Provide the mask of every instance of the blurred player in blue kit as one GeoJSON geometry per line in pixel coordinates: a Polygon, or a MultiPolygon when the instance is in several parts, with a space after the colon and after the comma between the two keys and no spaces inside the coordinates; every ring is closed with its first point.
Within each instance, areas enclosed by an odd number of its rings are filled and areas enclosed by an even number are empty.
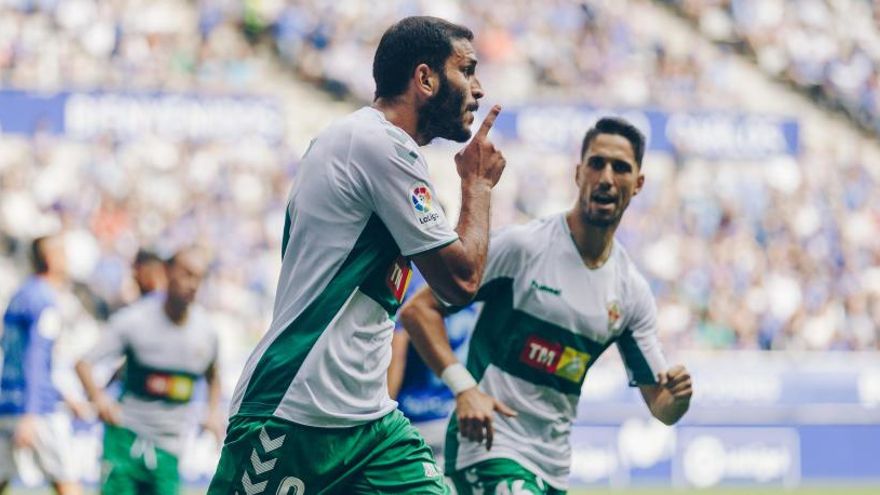
{"type": "Polygon", "coordinates": [[[62,236],[47,236],[34,240],[30,248],[35,271],[14,294],[3,316],[3,325],[0,343],[2,350],[2,371],[0,375],[0,494],[18,472],[20,459],[30,456],[59,495],[73,495],[81,493],[72,450],[72,433],[70,417],[61,409],[65,399],[52,380],[53,356],[56,341],[64,329],[64,323],[59,304],[60,293],[68,284],[65,248],[62,236]]]}

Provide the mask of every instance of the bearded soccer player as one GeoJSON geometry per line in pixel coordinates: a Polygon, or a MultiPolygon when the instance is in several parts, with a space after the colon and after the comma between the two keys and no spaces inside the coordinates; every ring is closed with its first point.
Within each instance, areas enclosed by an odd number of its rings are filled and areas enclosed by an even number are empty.
{"type": "Polygon", "coordinates": [[[683,365],[667,368],[657,337],[655,303],[647,283],[614,236],[626,207],[643,186],[642,160],[646,140],[636,128],[620,118],[603,118],[586,134],[576,172],[579,197],[571,211],[510,228],[492,238],[485,276],[476,300],[484,301],[470,344],[466,369],[455,357],[444,334],[443,315],[451,310],[436,300],[429,291],[420,291],[402,310],[401,319],[417,349],[436,373],[441,375],[456,395],[456,411],[447,428],[446,469],[460,494],[497,493],[564,494],[571,460],[569,437],[582,385],[589,367],[610,345],[616,343],[626,365],[630,386],[638,386],[652,414],[667,425],[677,422],[689,408],[692,380],[683,365]]]}
{"type": "Polygon", "coordinates": [[[474,73],[477,62],[469,29],[432,17],[408,17],[389,28],[381,39],[372,64],[377,93],[373,104],[348,115],[318,135],[306,152],[290,196],[282,245],[282,268],[271,327],[249,358],[232,399],[230,424],[218,467],[208,493],[421,494],[448,493],[429,448],[389,397],[386,380],[394,325],[389,316],[395,313],[410,277],[410,260],[414,261],[431,287],[446,300],[461,305],[472,299],[481,281],[488,245],[490,192],[502,173],[506,161],[486,137],[500,108],[494,106],[470,142],[455,158],[461,181],[462,202],[459,223],[453,231],[437,203],[419,147],[438,137],[464,142],[471,136],[469,128],[483,91],[474,73]]]}
{"type": "Polygon", "coordinates": [[[143,298],[116,313],[97,344],[76,366],[76,370],[104,425],[101,493],[108,495],[142,494],[173,495],[179,492],[179,457],[192,409],[190,404],[196,380],[204,375],[208,383],[208,410],[204,426],[221,439],[223,419],[219,414],[220,385],[216,365],[219,343],[206,311],[193,303],[199,286],[207,268],[207,262],[198,251],[185,248],[165,263],[167,292],[143,298]],[[119,404],[93,379],[93,366],[100,361],[119,359],[125,359],[121,380],[123,391],[119,404]]]}

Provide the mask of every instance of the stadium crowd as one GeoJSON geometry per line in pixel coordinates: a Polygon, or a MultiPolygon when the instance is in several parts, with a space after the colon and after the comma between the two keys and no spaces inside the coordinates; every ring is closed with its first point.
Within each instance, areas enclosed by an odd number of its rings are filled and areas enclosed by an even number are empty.
{"type": "Polygon", "coordinates": [[[880,3],[867,0],[664,0],[680,10],[683,14],[697,22],[702,32],[714,40],[729,44],[753,56],[759,67],[767,73],[789,81],[815,98],[834,107],[841,108],[865,127],[877,133],[880,128],[880,38],[876,27],[880,17],[880,3]]]}
{"type": "MultiPolygon", "coordinates": [[[[729,70],[730,54],[707,58],[651,31],[637,2],[542,2],[539,10],[534,2],[443,1],[345,2],[247,2],[241,11],[231,2],[155,2],[78,0],[69,2],[0,1],[0,83],[4,89],[53,90],[97,88],[211,93],[244,92],[266,75],[254,46],[268,38],[297,75],[338,95],[369,102],[372,91],[370,60],[381,31],[400,16],[424,12],[464,21],[477,33],[476,44],[481,58],[479,74],[493,101],[527,102],[533,99],[560,99],[621,107],[660,106],[666,109],[737,107],[744,101],[729,70]]],[[[780,157],[775,163],[709,162],[684,155],[647,157],[648,184],[620,229],[620,238],[650,278],[659,302],[661,335],[672,348],[877,349],[880,336],[880,203],[871,200],[879,180],[857,152],[845,156],[835,149],[809,148],[797,157],[780,157]]],[[[292,142],[308,137],[288,137],[280,142],[169,139],[154,136],[120,139],[110,134],[84,141],[42,132],[30,137],[0,135],[0,303],[6,299],[25,274],[27,240],[43,232],[59,228],[67,231],[74,277],[91,314],[100,319],[136,296],[128,275],[135,252],[142,246],[167,254],[191,240],[211,249],[214,261],[200,298],[211,312],[226,348],[247,349],[267,327],[278,270],[283,208],[296,165],[292,142]]],[[[508,222],[547,213],[549,201],[572,198],[571,171],[575,150],[561,150],[553,161],[510,144],[512,190],[496,204],[508,222]]],[[[830,59],[846,63],[844,53],[830,59]]]]}

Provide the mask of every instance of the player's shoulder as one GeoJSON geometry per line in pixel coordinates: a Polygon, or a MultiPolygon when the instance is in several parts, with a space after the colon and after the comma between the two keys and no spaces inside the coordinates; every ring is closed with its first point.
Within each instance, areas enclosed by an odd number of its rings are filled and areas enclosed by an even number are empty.
{"type": "Polygon", "coordinates": [[[349,114],[335,122],[320,135],[318,139],[335,145],[342,143],[348,144],[348,149],[354,158],[384,158],[412,152],[414,158],[418,156],[417,146],[412,139],[404,131],[387,121],[381,112],[371,107],[364,107],[349,114]]]}
{"type": "Polygon", "coordinates": [[[543,252],[547,243],[552,242],[558,232],[560,219],[558,215],[554,215],[531,220],[522,224],[509,225],[493,232],[490,243],[495,243],[497,247],[506,251],[530,254],[543,252]]]}
{"type": "Polygon", "coordinates": [[[48,283],[35,276],[32,276],[25,280],[13,294],[8,305],[7,313],[23,315],[29,314],[35,316],[46,308],[55,305],[55,297],[54,290],[50,287],[48,283]]]}
{"type": "Polygon", "coordinates": [[[624,285],[624,289],[628,299],[641,300],[647,298],[653,298],[650,285],[647,279],[630,256],[625,248],[619,241],[615,239],[614,254],[617,259],[617,261],[624,285]]]}
{"type": "Polygon", "coordinates": [[[212,323],[210,314],[206,308],[196,303],[191,306],[189,310],[193,323],[193,327],[198,331],[213,339],[216,339],[216,334],[215,327],[212,323]]]}
{"type": "Polygon", "coordinates": [[[164,298],[163,294],[149,294],[120,309],[113,314],[110,319],[110,323],[118,325],[135,323],[144,321],[148,317],[156,312],[161,310],[161,305],[164,298]]]}

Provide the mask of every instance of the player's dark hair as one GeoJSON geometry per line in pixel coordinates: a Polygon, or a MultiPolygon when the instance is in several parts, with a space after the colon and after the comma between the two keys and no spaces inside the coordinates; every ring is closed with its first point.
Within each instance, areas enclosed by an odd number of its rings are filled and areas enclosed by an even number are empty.
{"type": "Polygon", "coordinates": [[[416,67],[422,63],[426,64],[433,70],[442,74],[446,60],[452,53],[454,40],[460,39],[473,40],[473,32],[468,28],[436,17],[424,16],[411,16],[403,19],[393,25],[383,34],[375,54],[373,64],[373,77],[376,84],[375,98],[393,98],[404,93],[416,67]]]}
{"type": "Polygon", "coordinates": [[[31,259],[34,271],[37,274],[44,274],[48,272],[49,267],[44,248],[44,244],[49,240],[49,236],[43,236],[37,238],[32,241],[30,248],[31,259]]]}
{"type": "Polygon", "coordinates": [[[643,133],[627,120],[620,117],[602,117],[593,127],[588,130],[583,140],[581,151],[581,158],[582,160],[591,143],[599,134],[612,134],[619,135],[625,138],[630,142],[637,165],[641,168],[643,158],[645,149],[645,137],[643,133]]]}
{"type": "Polygon", "coordinates": [[[136,254],[133,265],[138,266],[154,263],[162,263],[162,260],[155,252],[144,249],[139,249],[136,254]]]}

